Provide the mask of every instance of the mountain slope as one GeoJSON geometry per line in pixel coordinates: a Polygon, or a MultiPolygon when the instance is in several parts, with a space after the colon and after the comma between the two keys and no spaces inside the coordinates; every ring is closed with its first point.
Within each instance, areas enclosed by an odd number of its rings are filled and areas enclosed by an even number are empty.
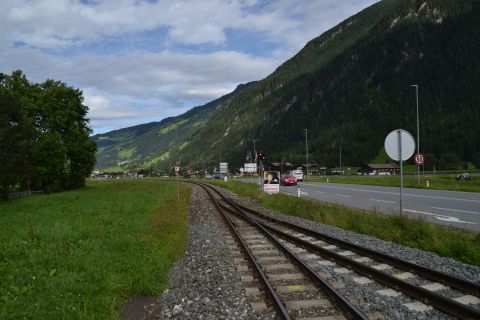
{"type": "Polygon", "coordinates": [[[301,162],[304,158],[304,128],[308,128],[311,159],[323,165],[333,166],[337,164],[339,150],[342,146],[344,163],[355,165],[373,159],[382,147],[385,136],[393,129],[404,128],[416,134],[415,93],[410,84],[420,84],[421,147],[423,151],[432,155],[430,159],[438,158],[447,153],[453,153],[463,160],[471,160],[480,149],[480,135],[478,124],[480,120],[480,96],[477,88],[480,77],[479,57],[480,15],[478,1],[411,1],[385,0],[350,18],[318,38],[311,41],[306,47],[267,78],[234,97],[225,109],[219,110],[208,124],[208,130],[201,130],[181,154],[184,162],[195,166],[216,162],[218,155],[203,151],[212,147],[222,152],[222,157],[230,160],[235,165],[241,165],[247,148],[246,139],[255,137],[261,139],[257,145],[269,156],[269,161],[301,162]]]}
{"type": "Polygon", "coordinates": [[[248,82],[248,84],[240,85],[232,92],[218,99],[212,101],[202,106],[196,107],[179,116],[167,118],[159,122],[154,122],[130,127],[101,134],[94,135],[92,139],[96,142],[98,147],[96,168],[100,169],[115,170],[133,170],[155,166],[160,163],[167,161],[170,167],[171,152],[175,150],[180,151],[189,143],[185,141],[206,124],[213,115],[215,110],[227,102],[233,96],[253,84],[248,82]]]}
{"type": "MultiPolygon", "coordinates": [[[[185,122],[182,128],[182,148],[173,148],[173,135],[166,135],[164,148],[157,149],[141,137],[128,146],[148,149],[152,157],[160,157],[156,165],[168,168],[176,158],[181,159],[183,165],[199,169],[216,165],[220,156],[231,163],[230,167],[240,167],[247,151],[252,149],[251,138],[260,139],[256,148],[265,151],[268,161],[303,162],[305,152],[304,128],[308,129],[310,160],[326,166],[336,166],[340,146],[344,163],[355,165],[372,160],[381,150],[385,136],[393,129],[404,128],[416,135],[415,91],[410,84],[420,84],[420,124],[421,150],[427,154],[427,165],[441,163],[442,158],[470,161],[480,156],[480,92],[477,88],[480,81],[480,43],[480,5],[478,0],[384,0],[366,9],[311,41],[296,55],[287,61],[268,77],[233,94],[204,118],[202,124],[192,129],[191,122],[185,122]]],[[[154,126],[147,131],[158,130],[154,126]]]]}

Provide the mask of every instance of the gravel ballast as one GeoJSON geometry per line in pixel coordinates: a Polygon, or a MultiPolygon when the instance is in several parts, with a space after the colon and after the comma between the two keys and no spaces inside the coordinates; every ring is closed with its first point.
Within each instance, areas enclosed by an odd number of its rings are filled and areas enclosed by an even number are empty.
{"type": "MultiPolygon", "coordinates": [[[[192,199],[192,206],[189,212],[187,252],[184,257],[175,264],[170,274],[170,288],[154,303],[145,308],[149,311],[151,319],[259,319],[259,315],[254,315],[245,291],[245,285],[241,281],[233,260],[233,255],[226,243],[224,234],[229,232],[213,204],[204,190],[197,186],[193,186],[192,199]]],[[[222,192],[242,204],[265,214],[318,231],[327,235],[332,236],[432,268],[459,277],[480,283],[480,268],[458,262],[452,259],[443,258],[433,253],[406,247],[335,227],[269,211],[250,199],[240,198],[231,192],[221,189],[222,192]]],[[[339,274],[335,276],[347,286],[341,291],[354,297],[365,311],[378,312],[391,319],[453,319],[435,309],[425,312],[408,312],[402,304],[411,300],[405,296],[394,298],[380,297],[375,291],[384,287],[374,283],[367,285],[362,289],[358,288],[349,274],[339,274]]],[[[326,271],[335,267],[322,267],[317,271],[326,271]]]]}
{"type": "Polygon", "coordinates": [[[209,197],[200,187],[192,186],[192,206],[189,213],[187,251],[184,257],[175,264],[170,274],[170,288],[159,299],[157,304],[153,307],[155,319],[250,319],[254,318],[238,273],[234,265],[230,250],[227,246],[222,232],[225,227],[211,201],[204,201],[209,197]]]}

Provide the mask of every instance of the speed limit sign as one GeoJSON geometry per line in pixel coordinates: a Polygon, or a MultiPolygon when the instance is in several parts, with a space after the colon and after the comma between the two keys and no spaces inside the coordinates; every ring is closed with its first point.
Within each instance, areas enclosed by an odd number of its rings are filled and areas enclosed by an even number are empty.
{"type": "Polygon", "coordinates": [[[424,165],[425,159],[424,155],[421,153],[416,153],[414,157],[415,164],[418,166],[424,165]]]}

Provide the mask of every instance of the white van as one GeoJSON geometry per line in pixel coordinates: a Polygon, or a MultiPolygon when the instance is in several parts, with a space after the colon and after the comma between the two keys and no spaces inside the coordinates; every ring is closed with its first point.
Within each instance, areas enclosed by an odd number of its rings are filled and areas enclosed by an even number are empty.
{"type": "Polygon", "coordinates": [[[290,175],[294,176],[296,179],[297,177],[297,181],[299,181],[303,182],[303,171],[301,170],[292,170],[291,172],[290,170],[290,175]]]}

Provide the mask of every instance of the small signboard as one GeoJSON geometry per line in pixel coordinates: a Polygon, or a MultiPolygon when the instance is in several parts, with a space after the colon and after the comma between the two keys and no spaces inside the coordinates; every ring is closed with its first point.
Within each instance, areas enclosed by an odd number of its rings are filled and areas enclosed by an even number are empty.
{"type": "Polygon", "coordinates": [[[397,129],[389,133],[386,138],[384,144],[387,155],[392,159],[400,162],[400,213],[403,213],[403,161],[407,160],[414,154],[415,148],[415,141],[412,135],[408,131],[401,129],[397,129]]]}
{"type": "Polygon", "coordinates": [[[409,159],[413,154],[415,150],[415,142],[413,136],[409,132],[402,129],[398,129],[393,131],[388,134],[385,140],[385,150],[388,156],[392,159],[396,161],[405,160],[409,159]]]}
{"type": "Polygon", "coordinates": [[[257,163],[245,163],[244,166],[244,172],[247,173],[257,173],[257,163]]]}
{"type": "Polygon", "coordinates": [[[414,156],[414,160],[416,165],[419,166],[420,166],[424,165],[425,161],[425,156],[421,153],[416,153],[414,156]]]}
{"type": "Polygon", "coordinates": [[[180,167],[179,166],[175,166],[175,172],[179,172],[180,171],[180,167]]]}
{"type": "Polygon", "coordinates": [[[219,172],[224,174],[228,174],[228,163],[226,162],[220,162],[219,165],[219,172]]]}
{"type": "Polygon", "coordinates": [[[280,177],[280,172],[276,171],[265,171],[264,174],[264,179],[263,190],[265,193],[272,194],[278,194],[280,191],[280,182],[279,175],[280,177]]]}

